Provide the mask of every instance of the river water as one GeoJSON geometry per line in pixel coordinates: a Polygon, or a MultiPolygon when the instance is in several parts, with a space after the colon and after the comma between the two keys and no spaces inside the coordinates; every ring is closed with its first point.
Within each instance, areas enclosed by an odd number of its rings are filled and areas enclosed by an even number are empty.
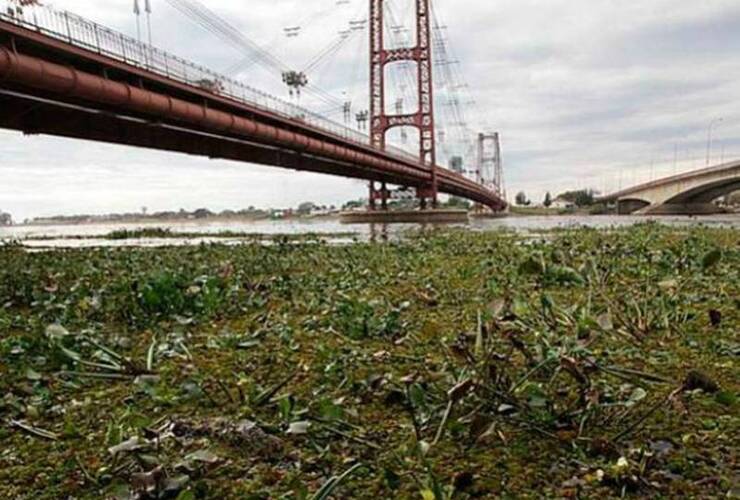
{"type": "MultiPolygon", "coordinates": [[[[254,241],[254,237],[224,237],[217,234],[225,232],[270,236],[283,235],[316,234],[338,243],[344,242],[395,239],[401,238],[409,232],[423,228],[418,224],[343,224],[336,218],[242,221],[190,221],[171,223],[154,222],[140,223],[100,223],[65,225],[40,225],[0,227],[0,241],[18,240],[26,246],[34,248],[112,246],[156,246],[185,245],[216,241],[229,244],[236,244],[246,241],[254,241]],[[197,233],[198,237],[179,237],[114,240],[99,238],[115,230],[134,230],[143,228],[164,228],[176,233],[197,233]]],[[[740,213],[699,217],[671,216],[654,217],[636,216],[515,216],[499,218],[472,218],[468,224],[454,224],[447,227],[464,227],[474,231],[489,231],[506,230],[533,233],[554,229],[581,226],[603,228],[627,226],[651,220],[668,225],[681,226],[702,225],[740,229],[740,213]]]]}

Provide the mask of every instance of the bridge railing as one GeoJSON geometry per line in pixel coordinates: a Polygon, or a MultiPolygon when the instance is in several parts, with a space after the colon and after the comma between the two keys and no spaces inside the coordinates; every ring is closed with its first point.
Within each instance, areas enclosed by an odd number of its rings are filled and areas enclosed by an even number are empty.
{"type": "MultiPolygon", "coordinates": [[[[18,9],[9,7],[0,12],[0,19],[108,57],[182,83],[190,85],[281,116],[285,118],[310,125],[351,141],[367,145],[371,144],[367,135],[345,126],[314,112],[201,66],[102,25],[66,11],[59,11],[47,6],[35,6],[18,9]]],[[[390,153],[417,162],[420,158],[400,148],[390,146],[385,149],[390,153]]]]}

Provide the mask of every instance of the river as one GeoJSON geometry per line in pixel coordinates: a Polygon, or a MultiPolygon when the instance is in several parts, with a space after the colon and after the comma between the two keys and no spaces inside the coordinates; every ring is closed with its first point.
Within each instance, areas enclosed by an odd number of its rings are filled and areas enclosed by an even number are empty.
{"type": "MultiPolygon", "coordinates": [[[[172,223],[160,222],[132,223],[99,223],[64,225],[22,225],[0,228],[0,241],[19,241],[30,248],[112,246],[158,246],[195,244],[215,241],[231,244],[253,241],[254,237],[223,237],[218,234],[227,232],[268,236],[310,234],[322,235],[331,241],[342,242],[394,239],[402,238],[404,234],[423,227],[417,224],[372,225],[368,224],[343,224],[336,218],[247,221],[189,221],[172,223]],[[100,238],[115,230],[134,230],[143,228],[164,228],[176,233],[187,233],[198,236],[185,237],[147,238],[115,240],[100,238]]],[[[652,221],[675,226],[705,225],[740,229],[740,213],[699,217],[673,216],[652,217],[638,216],[515,216],[500,218],[472,218],[468,224],[456,224],[451,227],[465,227],[473,231],[509,230],[534,233],[553,229],[580,226],[603,228],[626,226],[652,221]]]]}

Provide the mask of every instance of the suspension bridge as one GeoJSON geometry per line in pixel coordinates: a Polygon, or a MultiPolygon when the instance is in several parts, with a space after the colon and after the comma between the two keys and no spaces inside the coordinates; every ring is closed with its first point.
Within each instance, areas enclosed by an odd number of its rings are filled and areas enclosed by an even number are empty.
{"type": "MultiPolygon", "coordinates": [[[[147,22],[148,41],[141,31],[139,2],[135,2],[138,33],[135,38],[67,11],[56,10],[32,0],[10,0],[0,19],[0,127],[30,134],[44,134],[141,147],[333,175],[369,181],[369,209],[386,209],[392,185],[404,190],[414,189],[421,208],[437,207],[438,193],[459,196],[498,212],[506,209],[499,135],[469,129],[459,91],[466,86],[455,72],[450,48],[443,35],[444,29],[428,0],[414,0],[413,36],[395,18],[392,0],[362,0],[358,2],[364,16],[351,18],[340,35],[302,67],[286,64],[198,0],[166,0],[177,11],[211,35],[242,51],[245,57],[220,73],[158,48],[151,43],[151,24],[147,22]],[[369,74],[367,108],[354,112],[358,126],[352,127],[353,102],[340,99],[311,82],[311,74],[353,38],[368,41],[367,65],[369,74]],[[243,82],[258,64],[279,75],[290,96],[283,99],[243,82]],[[416,131],[419,145],[409,146],[409,129],[416,131]],[[395,87],[402,90],[393,104],[387,102],[395,87]],[[393,65],[401,68],[396,74],[387,70],[393,65]],[[437,90],[445,97],[441,102],[434,97],[437,90]],[[435,82],[437,76],[443,84],[439,90],[435,82]],[[450,169],[440,164],[443,157],[450,169]]],[[[303,25],[282,27],[285,39],[299,38],[303,25]]],[[[340,8],[350,0],[330,1],[331,8],[340,8]]]]}

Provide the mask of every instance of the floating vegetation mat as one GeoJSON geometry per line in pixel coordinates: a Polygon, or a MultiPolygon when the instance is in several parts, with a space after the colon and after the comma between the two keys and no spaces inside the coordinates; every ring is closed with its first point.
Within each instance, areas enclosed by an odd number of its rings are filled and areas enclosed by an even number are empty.
{"type": "Polygon", "coordinates": [[[740,308],[740,232],[733,229],[678,229],[645,224],[618,230],[573,229],[548,233],[546,238],[450,230],[421,233],[399,242],[332,245],[320,242],[276,241],[275,245],[202,245],[194,247],[54,250],[34,254],[14,243],[0,247],[0,498],[16,499],[195,499],[199,498],[296,499],[412,498],[427,500],[482,498],[717,498],[738,496],[740,308]]]}

